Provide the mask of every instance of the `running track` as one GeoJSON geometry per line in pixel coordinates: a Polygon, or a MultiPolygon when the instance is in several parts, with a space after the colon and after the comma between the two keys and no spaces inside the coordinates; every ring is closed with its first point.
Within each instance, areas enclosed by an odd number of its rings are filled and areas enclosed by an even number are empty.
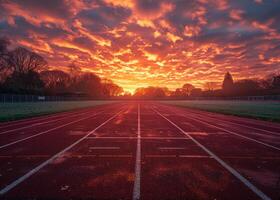
{"type": "Polygon", "coordinates": [[[123,102],[86,109],[0,124],[0,199],[149,199],[234,199],[276,199],[280,199],[280,124],[272,123],[217,114],[160,104],[156,102],[123,102]]]}

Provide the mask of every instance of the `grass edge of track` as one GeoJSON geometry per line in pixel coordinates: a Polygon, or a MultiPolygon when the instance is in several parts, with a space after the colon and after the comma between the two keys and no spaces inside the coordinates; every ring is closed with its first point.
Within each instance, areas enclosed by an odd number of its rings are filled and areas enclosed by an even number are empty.
{"type": "MultiPolygon", "coordinates": [[[[55,110],[44,111],[32,112],[32,111],[29,113],[19,113],[11,114],[8,116],[2,116],[0,114],[0,123],[3,122],[7,122],[25,119],[37,117],[42,116],[46,116],[52,114],[56,114],[71,111],[81,110],[84,109],[96,107],[104,105],[116,103],[118,101],[109,101],[111,100],[102,101],[96,100],[97,101],[91,101],[96,103],[96,104],[81,106],[75,106],[68,108],[63,108],[55,110]]],[[[47,102],[50,103],[63,103],[61,102],[47,102]]],[[[75,103],[80,103],[83,101],[78,101],[75,103]]],[[[38,102],[33,102],[35,106],[38,102]]],[[[1,109],[1,104],[0,107],[1,109]]],[[[2,105],[4,105],[3,103],[2,105]]]]}
{"type": "Polygon", "coordinates": [[[159,102],[166,105],[177,106],[175,107],[187,108],[202,111],[210,112],[215,113],[232,116],[236,116],[239,117],[252,119],[265,121],[272,122],[280,123],[280,117],[272,117],[262,116],[258,115],[258,116],[251,114],[240,113],[234,112],[230,110],[220,110],[212,108],[198,108],[198,107],[185,104],[184,105],[180,104],[172,103],[165,101],[161,101],[159,102]]]}

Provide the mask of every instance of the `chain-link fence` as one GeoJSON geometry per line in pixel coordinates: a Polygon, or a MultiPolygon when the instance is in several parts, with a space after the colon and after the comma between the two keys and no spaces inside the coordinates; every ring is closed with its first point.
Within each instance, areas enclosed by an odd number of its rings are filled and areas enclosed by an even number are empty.
{"type": "MultiPolygon", "coordinates": [[[[0,103],[7,103],[28,102],[34,102],[55,101],[78,101],[89,100],[93,100],[93,99],[89,97],[73,96],[52,96],[32,95],[28,95],[4,94],[0,94],[0,103]]],[[[192,97],[176,98],[168,97],[161,100],[164,100],[195,100],[234,100],[239,101],[237,100],[254,101],[280,101],[280,95],[267,95],[265,96],[250,96],[230,97],[192,97]]],[[[127,98],[123,97],[115,97],[109,99],[116,100],[132,100],[135,98],[131,97],[127,98]]],[[[153,98],[149,98],[147,99],[151,99],[153,98]]]]}
{"type": "Polygon", "coordinates": [[[229,97],[197,97],[191,98],[189,99],[198,100],[237,100],[254,101],[280,101],[280,95],[266,95],[264,96],[245,96],[229,97]]]}
{"type": "Polygon", "coordinates": [[[90,100],[90,98],[89,97],[85,97],[67,96],[51,96],[33,95],[28,95],[4,94],[0,94],[0,102],[3,103],[8,103],[27,102],[35,102],[54,101],[75,101],[86,100],[90,100]]]}

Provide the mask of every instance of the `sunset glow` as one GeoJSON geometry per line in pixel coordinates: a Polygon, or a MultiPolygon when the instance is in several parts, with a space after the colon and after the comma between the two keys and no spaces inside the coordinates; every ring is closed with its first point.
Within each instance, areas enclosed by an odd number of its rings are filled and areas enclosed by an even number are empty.
{"type": "Polygon", "coordinates": [[[8,36],[14,44],[25,47],[43,56],[48,62],[52,69],[66,70],[69,63],[74,63],[85,71],[95,72],[98,76],[112,80],[126,90],[133,93],[136,88],[150,86],[161,86],[173,89],[180,87],[185,83],[190,83],[197,87],[203,88],[206,82],[222,83],[224,73],[230,71],[235,79],[250,78],[262,78],[270,74],[279,72],[280,56],[280,2],[276,0],[255,0],[235,1],[199,0],[195,1],[177,0],[94,0],[90,1],[62,0],[45,1],[31,0],[15,0],[9,1],[3,0],[0,4],[0,35],[8,36]]]}

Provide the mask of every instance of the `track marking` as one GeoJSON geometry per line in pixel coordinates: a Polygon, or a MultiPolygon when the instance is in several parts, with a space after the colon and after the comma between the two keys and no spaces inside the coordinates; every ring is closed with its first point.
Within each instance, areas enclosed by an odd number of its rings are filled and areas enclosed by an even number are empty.
{"type": "Polygon", "coordinates": [[[133,192],[133,200],[138,200],[140,199],[140,195],[141,187],[140,189],[141,173],[141,133],[140,110],[140,104],[138,104],[138,119],[137,136],[137,149],[136,154],[135,171],[135,176],[133,192]]]}
{"type": "Polygon", "coordinates": [[[169,122],[175,127],[188,137],[196,144],[201,148],[227,170],[238,179],[245,185],[253,192],[263,200],[271,200],[271,198],[269,197],[260,190],[255,186],[248,180],[244,177],[237,171],[233,168],[211,151],[203,145],[190,135],[186,132],[180,127],[166,117],[160,113],[158,111],[154,110],[155,112],[169,122]]]}
{"type": "Polygon", "coordinates": [[[31,128],[32,127],[41,125],[46,124],[53,122],[56,122],[61,120],[66,119],[70,117],[78,116],[83,115],[88,113],[90,112],[84,112],[86,113],[74,114],[70,115],[65,117],[63,117],[56,119],[51,120],[43,122],[37,122],[37,123],[26,126],[25,126],[18,128],[13,129],[1,132],[0,131],[0,135],[1,135],[12,132],[22,130],[27,128],[31,128]]]}
{"type": "Polygon", "coordinates": [[[186,158],[213,158],[211,156],[197,155],[179,155],[179,157],[186,158]]]}
{"type": "Polygon", "coordinates": [[[110,158],[129,158],[133,156],[131,155],[97,155],[97,157],[110,158]]]}
{"type": "Polygon", "coordinates": [[[52,131],[58,129],[75,123],[86,119],[91,118],[105,111],[101,111],[97,113],[96,113],[93,115],[80,119],[64,124],[47,130],[42,132],[40,132],[36,134],[26,137],[22,139],[17,140],[4,145],[2,145],[0,146],[0,150],[2,149],[10,146],[27,140],[41,135],[52,131]]]}
{"type": "Polygon", "coordinates": [[[93,150],[113,150],[120,149],[120,147],[91,147],[88,149],[93,150]]]}
{"type": "Polygon", "coordinates": [[[145,155],[146,158],[175,158],[178,156],[174,155],[145,155]]]}
{"type": "MultiPolygon", "coordinates": [[[[218,119],[214,117],[206,116],[209,118],[214,119],[219,121],[228,123],[233,124],[244,127],[252,129],[261,131],[272,134],[274,136],[280,136],[280,133],[276,132],[263,129],[254,127],[253,126],[249,126],[244,124],[240,124],[235,122],[225,121],[227,120],[218,119]]],[[[259,133],[259,135],[261,135],[266,136],[266,135],[259,133]]]]}
{"type": "MultiPolygon", "coordinates": [[[[225,132],[241,137],[251,141],[253,141],[257,143],[280,151],[280,148],[277,147],[261,141],[256,139],[254,139],[250,137],[248,137],[226,129],[215,125],[209,123],[193,117],[192,119],[201,123],[224,131],[225,132]]],[[[186,115],[185,118],[188,118],[186,115]]]]}
{"type": "MultiPolygon", "coordinates": [[[[246,139],[257,143],[280,151],[280,148],[273,145],[271,145],[269,144],[256,139],[254,139],[250,137],[245,136],[241,134],[239,134],[235,132],[231,131],[221,127],[214,125],[192,116],[191,119],[192,119],[206,125],[216,128],[228,133],[241,137],[246,139]]],[[[185,118],[189,119],[191,117],[189,117],[185,114],[183,115],[181,115],[185,118]]]]}
{"type": "Polygon", "coordinates": [[[96,137],[89,137],[86,139],[98,139],[96,140],[101,139],[138,139],[138,137],[108,137],[104,136],[98,137],[100,136],[96,137]]]}
{"type": "Polygon", "coordinates": [[[187,148],[181,147],[160,147],[157,149],[164,150],[182,150],[187,148]]]}
{"type": "Polygon", "coordinates": [[[86,138],[92,134],[101,127],[108,123],[110,121],[117,116],[123,111],[121,110],[113,116],[108,119],[104,122],[91,131],[86,135],[81,138],[72,144],[61,151],[54,155],[50,158],[39,165],[28,172],[24,175],[17,179],[0,190],[0,195],[3,195],[21,183],[37,172],[50,163],[61,156],[63,154],[78,144],[86,138]]]}
{"type": "MultiPolygon", "coordinates": [[[[22,124],[38,122],[36,124],[36,125],[40,125],[45,123],[45,122],[45,120],[55,118],[58,120],[63,119],[61,118],[66,118],[70,116],[74,116],[86,114],[90,113],[94,111],[93,108],[88,108],[86,112],[84,107],[80,109],[82,110],[66,111],[59,113],[53,113],[46,115],[39,116],[35,116],[30,118],[13,121],[5,122],[4,121],[3,126],[0,121],[0,129],[2,129],[13,126],[17,126],[22,124]],[[39,122],[37,121],[44,121],[44,122],[39,122]]],[[[103,105],[106,106],[105,109],[109,107],[111,107],[105,104],[103,105]]],[[[101,108],[97,108],[98,111],[101,108]]],[[[54,120],[49,120],[52,121],[54,120]]],[[[28,126],[27,124],[26,126],[28,126]]],[[[0,133],[1,135],[1,131],[0,133]]]]}
{"type": "MultiPolygon", "coordinates": [[[[6,122],[3,122],[3,125],[0,125],[0,129],[9,127],[17,125],[19,125],[27,123],[31,123],[39,121],[42,121],[47,119],[63,117],[64,116],[68,114],[66,113],[51,113],[53,114],[39,116],[35,116],[31,118],[27,119],[18,120],[6,122]]],[[[73,112],[69,113],[70,114],[73,112]]]]}
{"type": "Polygon", "coordinates": [[[5,131],[1,132],[0,131],[0,135],[6,134],[7,133],[14,132],[19,130],[23,130],[24,129],[33,127],[41,125],[46,124],[53,122],[62,121],[60,120],[66,119],[70,117],[78,116],[87,114],[91,112],[92,111],[87,111],[87,112],[76,114],[71,114],[68,116],[63,117],[56,119],[51,120],[43,122],[40,122],[26,126],[25,126],[18,128],[5,131]]]}
{"type": "MultiPolygon", "coordinates": [[[[183,137],[140,137],[141,140],[189,140],[189,138],[183,137]]],[[[138,137],[89,137],[86,139],[138,139],[138,137]]]]}
{"type": "MultiPolygon", "coordinates": [[[[278,156],[272,157],[274,156],[264,156],[260,157],[256,156],[222,156],[219,158],[234,159],[243,159],[248,160],[252,159],[265,160],[280,160],[280,157],[278,156]]],[[[30,158],[48,158],[52,155],[0,155],[0,159],[3,158],[14,158],[12,159],[21,158],[25,158],[23,159],[30,158]]],[[[76,158],[91,157],[96,157],[100,156],[105,157],[103,156],[108,156],[108,154],[105,155],[101,154],[89,154],[91,155],[85,154],[73,154],[69,155],[62,155],[58,157],[76,158]]],[[[178,155],[178,157],[189,158],[211,158],[211,156],[197,155],[178,155]]],[[[123,156],[132,157],[132,155],[109,155],[112,156],[118,156],[125,157],[123,156]]],[[[151,155],[145,155],[147,158],[147,156],[149,157],[151,155]]],[[[153,155],[156,156],[158,155],[153,155]]]]}
{"type": "MultiPolygon", "coordinates": [[[[208,114],[206,114],[207,117],[211,119],[220,120],[218,121],[229,123],[234,124],[245,127],[253,129],[258,130],[269,133],[274,135],[278,135],[279,137],[280,133],[273,131],[271,131],[260,128],[253,127],[253,124],[251,123],[255,123],[253,122],[248,121],[249,124],[250,124],[252,125],[248,125],[237,123],[239,122],[233,122],[226,120],[221,119],[216,117],[212,115],[211,116],[208,114]]],[[[202,116],[202,114],[190,111],[187,112],[191,112],[193,114],[200,116],[202,116]]],[[[279,129],[280,129],[280,127],[276,126],[274,126],[274,128],[279,129]]],[[[239,121],[238,119],[235,120],[239,121]]]]}

